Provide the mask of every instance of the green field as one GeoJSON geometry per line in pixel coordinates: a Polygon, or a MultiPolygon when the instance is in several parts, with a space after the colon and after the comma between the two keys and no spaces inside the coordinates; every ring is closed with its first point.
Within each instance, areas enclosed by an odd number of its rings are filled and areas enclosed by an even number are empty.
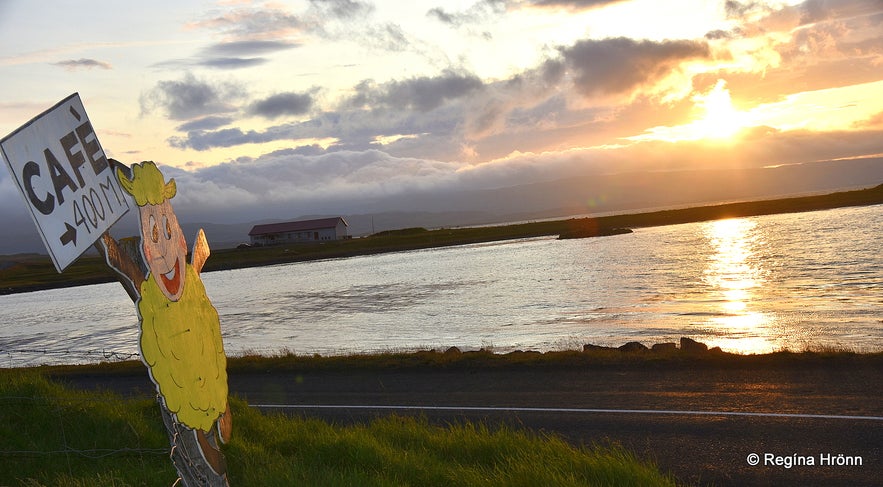
{"type": "MultiPolygon", "coordinates": [[[[261,414],[241,400],[233,399],[234,438],[225,448],[231,486],[521,486],[552,485],[634,486],[675,485],[673,480],[616,445],[576,449],[558,438],[533,434],[515,429],[463,422],[444,426],[433,425],[425,420],[392,416],[376,420],[366,425],[339,426],[316,420],[261,414]]],[[[168,455],[169,447],[155,401],[125,399],[113,394],[70,390],[46,379],[38,370],[0,370],[0,486],[169,486],[177,477],[168,455]]]]}
{"type": "MultiPolygon", "coordinates": [[[[319,259],[344,257],[511,239],[569,234],[587,235],[598,234],[610,229],[657,226],[738,217],[820,210],[839,207],[883,204],[883,184],[873,188],[824,195],[726,204],[589,218],[570,219],[495,226],[428,230],[420,228],[383,232],[364,238],[312,244],[298,244],[246,249],[215,249],[204,267],[206,271],[258,266],[319,259]]],[[[116,280],[100,257],[86,256],[73,263],[63,274],[58,274],[47,256],[28,254],[0,258],[0,294],[111,281],[116,280]]]]}

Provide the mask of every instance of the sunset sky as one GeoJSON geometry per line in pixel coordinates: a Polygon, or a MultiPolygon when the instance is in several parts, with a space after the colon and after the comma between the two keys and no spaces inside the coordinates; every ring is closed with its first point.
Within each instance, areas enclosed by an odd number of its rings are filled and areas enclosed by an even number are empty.
{"type": "MultiPolygon", "coordinates": [[[[73,92],[79,92],[106,153],[126,163],[154,160],[179,181],[177,204],[204,218],[261,218],[261,208],[283,208],[286,215],[359,211],[364,201],[390,195],[492,188],[617,172],[754,167],[883,154],[883,3],[878,0],[736,1],[580,0],[386,1],[376,0],[234,1],[157,0],[152,2],[0,0],[0,136],[7,134],[73,92]]],[[[6,170],[0,171],[0,221],[24,215],[24,202],[6,170]]]]}

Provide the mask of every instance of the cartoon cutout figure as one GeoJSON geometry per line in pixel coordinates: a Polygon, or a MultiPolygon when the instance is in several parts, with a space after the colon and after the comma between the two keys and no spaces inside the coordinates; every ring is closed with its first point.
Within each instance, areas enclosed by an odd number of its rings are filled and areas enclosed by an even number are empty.
{"type": "Polygon", "coordinates": [[[192,262],[188,264],[186,242],[170,202],[177,192],[174,178],[166,182],[154,163],[149,161],[133,165],[130,175],[125,174],[123,165],[113,160],[121,187],[134,198],[140,213],[140,249],[134,249],[131,241],[116,242],[107,233],[103,237],[104,251],[109,264],[130,282],[121,281],[136,302],[141,329],[140,338],[141,356],[157,389],[163,408],[164,419],[173,447],[173,460],[186,486],[188,477],[200,484],[208,483],[204,476],[213,474],[226,486],[226,463],[216,441],[227,442],[231,433],[231,415],[227,399],[228,393],[226,363],[218,314],[208,298],[199,274],[209,254],[208,244],[202,229],[198,233],[192,252],[192,262]],[[195,449],[213,472],[184,472],[194,464],[195,449]]]}

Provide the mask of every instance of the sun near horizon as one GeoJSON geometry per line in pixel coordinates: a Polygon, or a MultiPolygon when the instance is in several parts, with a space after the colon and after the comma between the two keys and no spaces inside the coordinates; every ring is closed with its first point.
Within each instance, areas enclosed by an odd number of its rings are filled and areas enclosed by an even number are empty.
{"type": "Polygon", "coordinates": [[[633,141],[660,140],[673,143],[689,141],[704,141],[720,143],[730,143],[744,130],[752,127],[752,120],[749,113],[738,109],[734,106],[730,91],[725,80],[719,78],[712,88],[706,91],[697,93],[690,97],[693,106],[691,112],[690,120],[684,124],[669,126],[659,126],[648,128],[644,133],[626,138],[633,141]]]}
{"type": "Polygon", "coordinates": [[[733,106],[730,93],[724,80],[718,80],[715,86],[707,93],[694,96],[694,100],[703,112],[702,116],[692,124],[698,137],[711,139],[725,139],[733,136],[746,126],[746,115],[733,106]]]}

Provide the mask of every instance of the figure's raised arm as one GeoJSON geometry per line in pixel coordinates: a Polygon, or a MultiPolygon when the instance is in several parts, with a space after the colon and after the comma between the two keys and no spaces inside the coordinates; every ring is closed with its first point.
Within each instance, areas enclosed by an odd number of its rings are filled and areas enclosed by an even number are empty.
{"type": "MultiPolygon", "coordinates": [[[[140,296],[140,287],[147,273],[142,257],[138,248],[137,238],[124,239],[118,242],[106,231],[94,246],[105,259],[106,263],[114,272],[128,294],[133,301],[137,301],[140,296]]],[[[114,159],[108,159],[115,173],[119,171],[129,175],[131,170],[125,165],[114,159]]]]}
{"type": "Polygon", "coordinates": [[[197,273],[201,273],[204,264],[210,255],[210,249],[203,229],[200,229],[196,236],[191,253],[191,265],[197,273]]]}
{"type": "Polygon", "coordinates": [[[130,245],[120,245],[109,233],[105,232],[102,236],[100,240],[95,243],[95,247],[101,253],[109,267],[114,271],[127,293],[133,301],[137,301],[140,296],[140,288],[141,284],[145,279],[145,273],[139,263],[141,257],[131,252],[130,245]]]}

